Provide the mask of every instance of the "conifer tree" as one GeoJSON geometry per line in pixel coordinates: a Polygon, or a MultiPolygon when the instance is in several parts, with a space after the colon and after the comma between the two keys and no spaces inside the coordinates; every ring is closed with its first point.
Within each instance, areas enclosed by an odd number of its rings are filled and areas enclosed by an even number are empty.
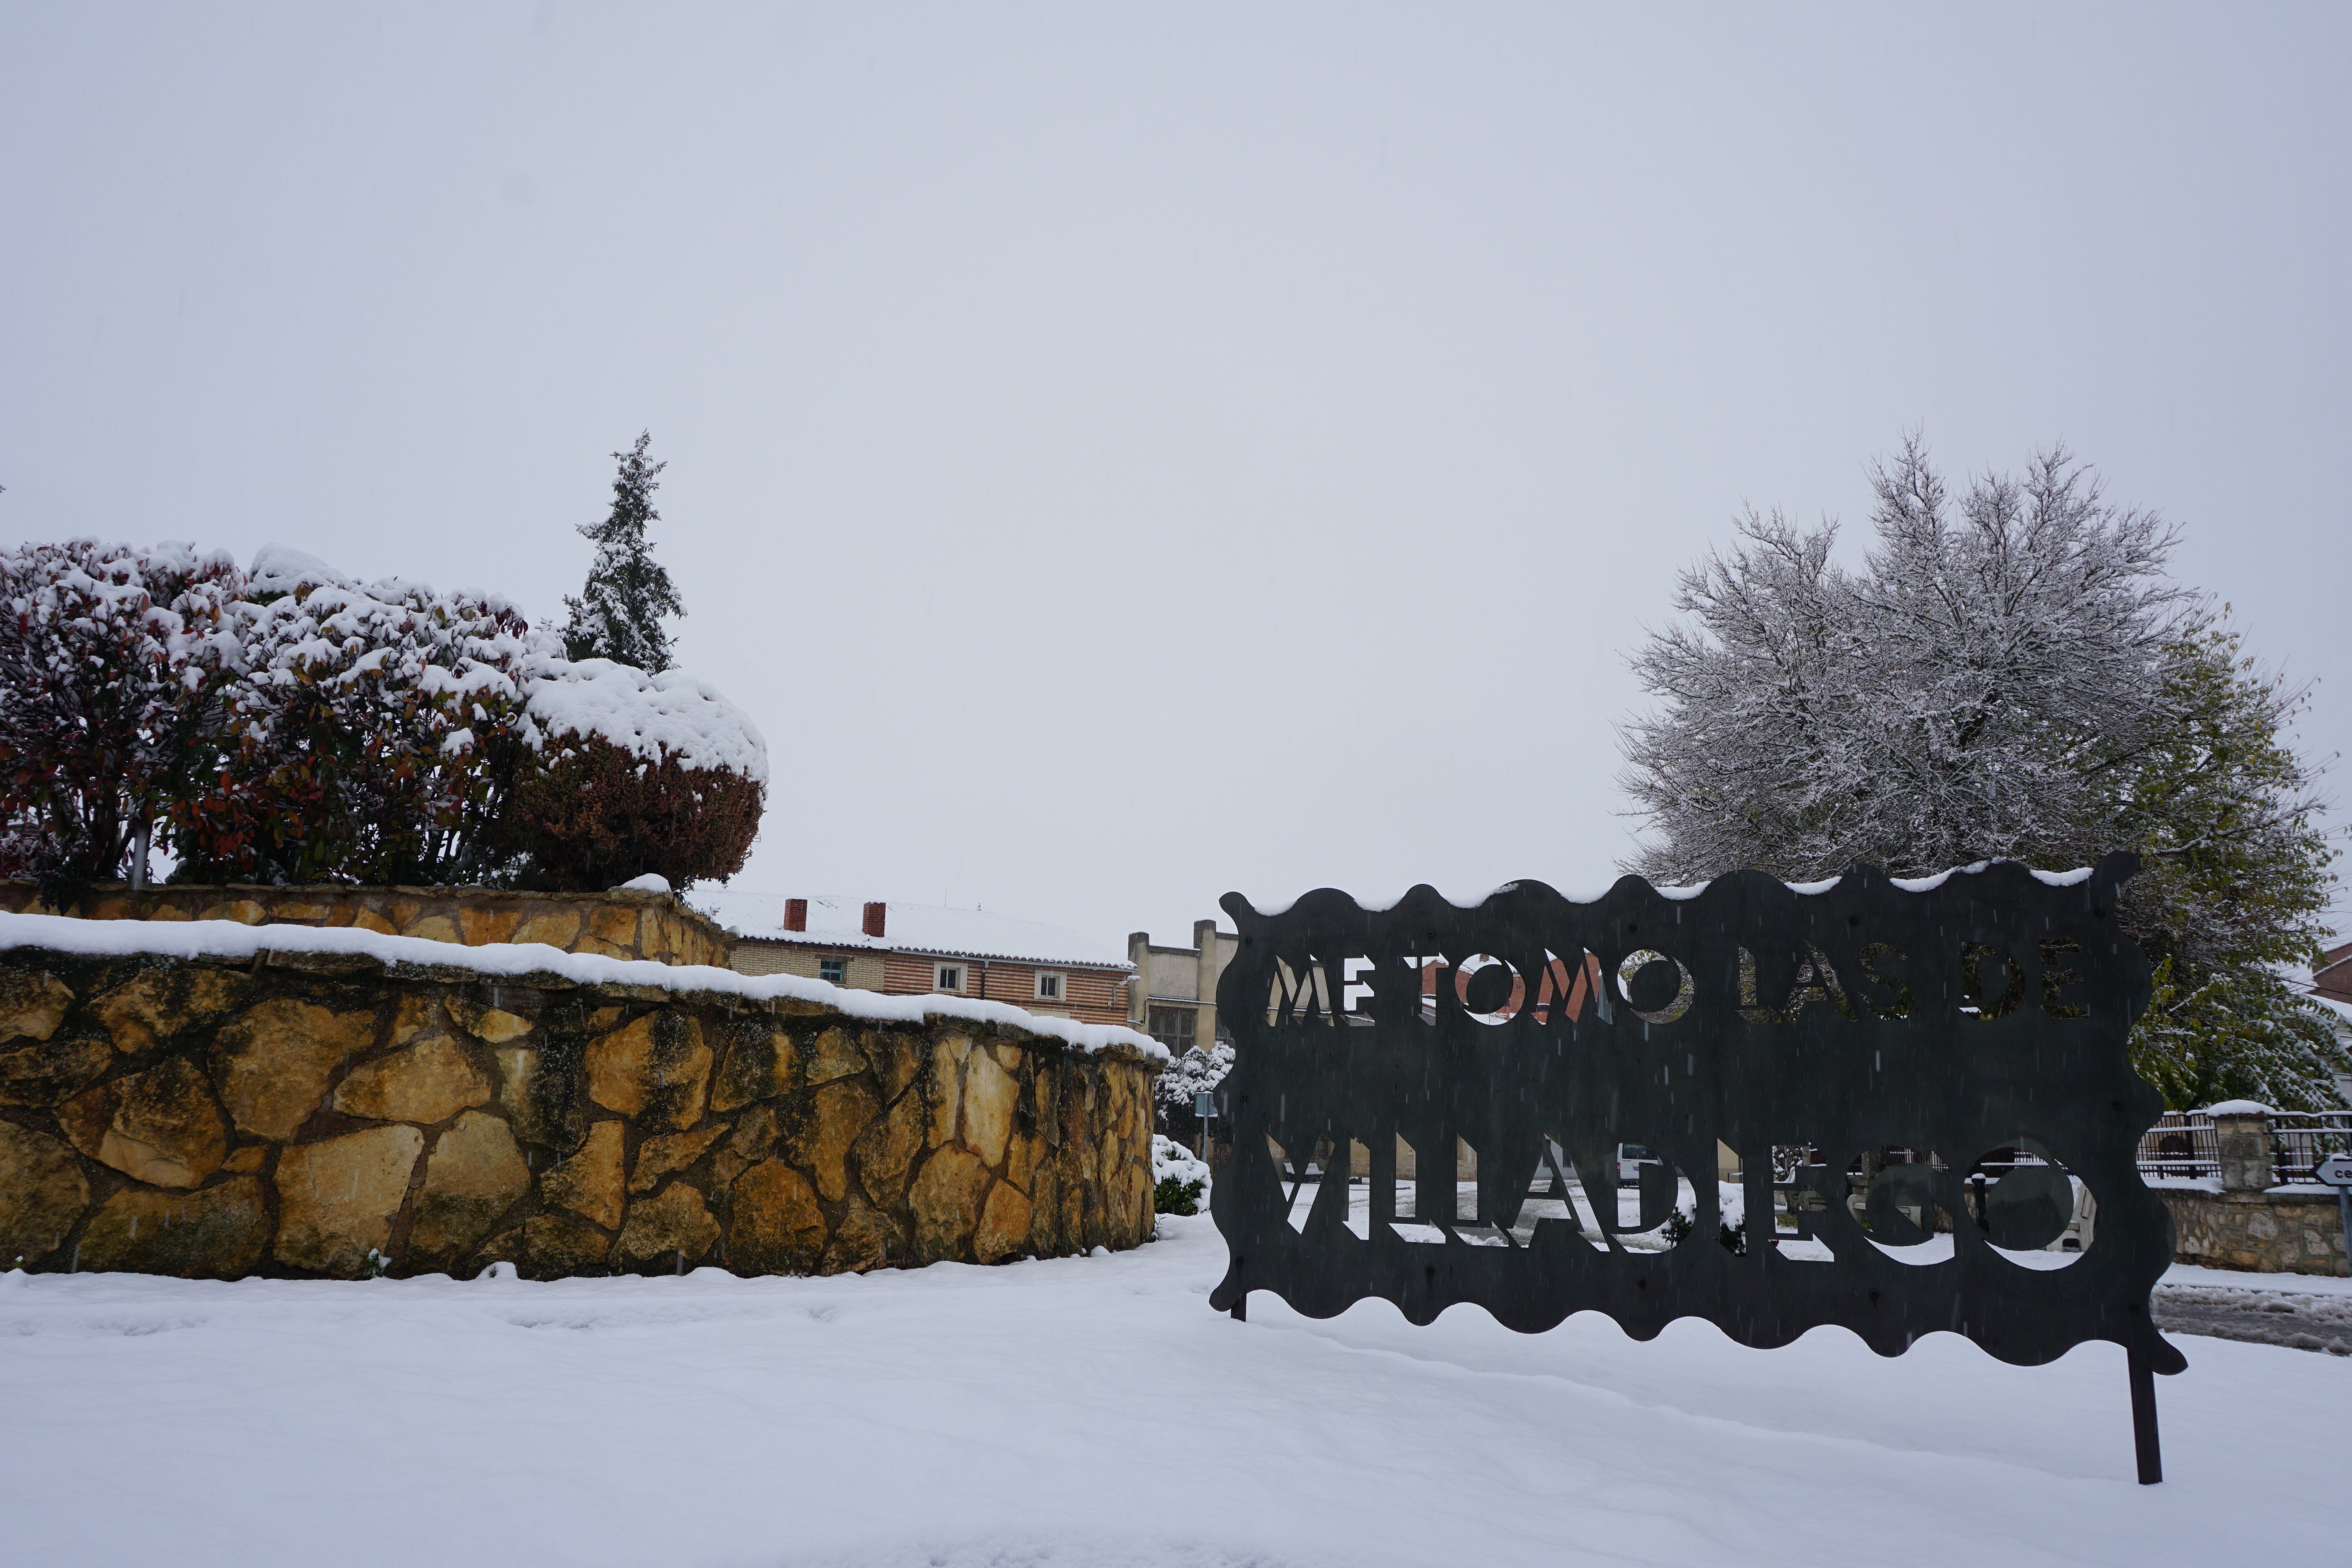
{"type": "Polygon", "coordinates": [[[665,569],[653,560],[646,526],[659,517],[650,501],[666,462],[647,462],[649,432],[645,432],[629,452],[612,454],[619,460],[610,515],[601,523],[582,525],[578,531],[598,547],[582,595],[564,599],[571,616],[562,635],[569,658],[604,658],[656,674],[672,667],[669,638],[661,623],[663,616],[683,616],[687,612],[665,569]]]}
{"type": "Polygon", "coordinates": [[[2284,734],[2310,696],[2242,652],[2240,634],[2202,609],[2188,619],[2165,656],[2166,714],[2143,751],[2121,760],[2107,778],[2105,819],[2113,842],[2141,853],[2145,868],[2125,889],[2122,914],[2157,965],[2154,997],[2133,1034],[2134,1064],[2178,1109],[2248,1097],[2287,1110],[2336,1109],[2332,1076],[2339,1063],[2330,1017],[2303,989],[2326,944],[2333,848],[2317,824],[2316,769],[2295,753],[2284,734]]]}

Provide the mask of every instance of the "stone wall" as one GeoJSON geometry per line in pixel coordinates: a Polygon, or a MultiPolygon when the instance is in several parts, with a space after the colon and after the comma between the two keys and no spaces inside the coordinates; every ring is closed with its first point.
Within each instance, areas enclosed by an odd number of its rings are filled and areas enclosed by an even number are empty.
{"type": "Polygon", "coordinates": [[[834,1272],[957,1259],[982,1263],[1135,1246],[1151,1234],[1151,1059],[1129,1046],[1089,1051],[1012,1025],[929,1016],[910,1023],[854,1016],[814,1001],[573,981],[555,973],[494,978],[458,964],[401,963],[359,953],[259,952],[254,960],[80,957],[22,947],[0,951],[0,1268],[122,1270],[205,1277],[470,1273],[504,1259],[535,1278],[723,1267],[740,1274],[834,1272]]]}
{"type": "Polygon", "coordinates": [[[2157,1188],[2174,1221],[2177,1261],[2242,1270],[2334,1275],[2346,1273],[2346,1244],[2339,1201],[2332,1188],[2274,1186],[2273,1140],[2267,1110],[2250,1102],[2233,1101],[2212,1109],[2219,1175],[2210,1187],[2197,1183],[2157,1188]]]}
{"type": "Polygon", "coordinates": [[[551,894],[472,888],[228,885],[154,887],[136,893],[124,885],[100,886],[73,910],[61,911],[42,905],[32,884],[0,880],[0,912],[68,913],[88,919],[165,921],[223,920],[243,923],[349,927],[469,945],[540,942],[567,952],[676,963],[727,966],[733,939],[717,923],[685,906],[675,895],[615,889],[601,893],[551,894]]]}
{"type": "Polygon", "coordinates": [[[2320,1188],[2286,1188],[2254,1194],[2221,1193],[2168,1185],[2157,1190],[2173,1217],[2177,1261],[2222,1268],[2342,1276],[2346,1269],[2339,1203],[2333,1191],[2320,1188]]]}

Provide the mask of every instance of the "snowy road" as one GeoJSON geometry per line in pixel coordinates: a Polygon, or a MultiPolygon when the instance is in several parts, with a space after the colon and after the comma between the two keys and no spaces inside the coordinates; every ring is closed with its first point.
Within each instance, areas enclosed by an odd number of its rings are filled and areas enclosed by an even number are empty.
{"type": "Polygon", "coordinates": [[[2349,1531],[2339,1451],[2352,1426],[2352,1361],[2268,1346],[2186,1338],[2189,1372],[2160,1382],[2168,1484],[2134,1486],[2122,1352],[2086,1345],[2048,1368],[2010,1368],[1945,1335],[1890,1362],[1831,1329],[1775,1352],[1748,1352],[1695,1321],[1639,1345],[1590,1313],[1542,1336],[1515,1336],[1470,1309],[1416,1331],[1379,1302],[1315,1323],[1259,1294],[1242,1325],[1206,1310],[1223,1249],[1204,1219],[1163,1221],[1169,1240],[1118,1257],[817,1279],[740,1280],[714,1272],[648,1280],[204,1284],[122,1276],[0,1277],[0,1557],[17,1564],[634,1565],[798,1564],[1183,1568],[1556,1564],[2205,1564],[2242,1560],[2342,1561],[2349,1531]]]}
{"type": "Polygon", "coordinates": [[[2253,1284],[2218,1285],[2164,1282],[2153,1291],[2151,1303],[2157,1326],[2168,1333],[2201,1335],[2352,1356],[2352,1295],[2314,1293],[2279,1286],[2274,1277],[2253,1284]]]}

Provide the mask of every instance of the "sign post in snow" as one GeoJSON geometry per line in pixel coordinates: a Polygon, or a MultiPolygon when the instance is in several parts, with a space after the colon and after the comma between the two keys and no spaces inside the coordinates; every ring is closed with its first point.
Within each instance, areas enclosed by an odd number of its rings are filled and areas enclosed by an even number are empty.
{"type": "Polygon", "coordinates": [[[1227,894],[1240,944],[1217,993],[1236,1051],[1223,1097],[1234,1151],[1211,1204],[1230,1258],[1212,1304],[1243,1317],[1249,1290],[1267,1289],[1313,1317],[1377,1296],[1419,1324],[1464,1301],[1530,1333],[1595,1309],[1644,1340],[1682,1316],[1706,1318],[1739,1342],[1768,1348],[1832,1323],[1894,1355],[1932,1331],[1959,1332],[2004,1362],[2039,1365],[2091,1339],[2127,1352],[2140,1480],[2161,1479],[2152,1377],[2187,1365],[2151,1323],[2148,1291],[2172,1259],[2171,1220],[2137,1170],[2137,1142],[2162,1103],[2128,1064],[2126,1036],[2149,995],[2149,966],[2116,921],[2116,895],[2137,862],[2117,854],[2094,870],[2051,877],[2006,862],[1906,883],[1859,866],[1832,884],[1800,889],[1745,871],[1687,892],[1626,878],[1591,903],[1521,881],[1465,910],[1424,886],[1378,910],[1326,889],[1270,912],[1227,894]],[[2097,1205],[2092,1244],[2068,1251],[2080,1186],[2097,1205]],[[1653,1157],[1621,1195],[1618,1145],[1642,1144],[1653,1157]]]}
{"type": "Polygon", "coordinates": [[[2328,1155],[2315,1167],[2315,1176],[2321,1183],[2337,1190],[2339,1201],[2339,1232],[2347,1257],[2347,1274],[2352,1274],[2352,1153],[2338,1153],[2328,1155]]]}
{"type": "Polygon", "coordinates": [[[1208,1121],[1216,1114],[1214,1092],[1203,1089],[1196,1092],[1194,1099],[1194,1113],[1200,1125],[1198,1156],[1204,1160],[1208,1158],[1208,1121]]]}

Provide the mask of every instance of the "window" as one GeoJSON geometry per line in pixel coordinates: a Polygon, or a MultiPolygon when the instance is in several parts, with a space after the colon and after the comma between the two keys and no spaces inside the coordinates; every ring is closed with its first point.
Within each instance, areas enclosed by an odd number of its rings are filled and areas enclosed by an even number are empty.
{"type": "Polygon", "coordinates": [[[964,987],[964,969],[962,965],[952,963],[939,963],[935,969],[935,991],[961,994],[964,987]]]}
{"type": "Polygon", "coordinates": [[[1179,1057],[1195,1047],[1198,1012],[1191,1006],[1166,1006],[1153,1005],[1148,1008],[1148,1033],[1179,1057]]]}
{"type": "Polygon", "coordinates": [[[818,975],[821,980],[837,985],[846,985],[846,957],[824,957],[819,960],[818,975]]]}
{"type": "Polygon", "coordinates": [[[1064,975],[1059,973],[1041,973],[1034,975],[1034,995],[1036,1000],[1059,1002],[1065,999],[1064,975]]]}

